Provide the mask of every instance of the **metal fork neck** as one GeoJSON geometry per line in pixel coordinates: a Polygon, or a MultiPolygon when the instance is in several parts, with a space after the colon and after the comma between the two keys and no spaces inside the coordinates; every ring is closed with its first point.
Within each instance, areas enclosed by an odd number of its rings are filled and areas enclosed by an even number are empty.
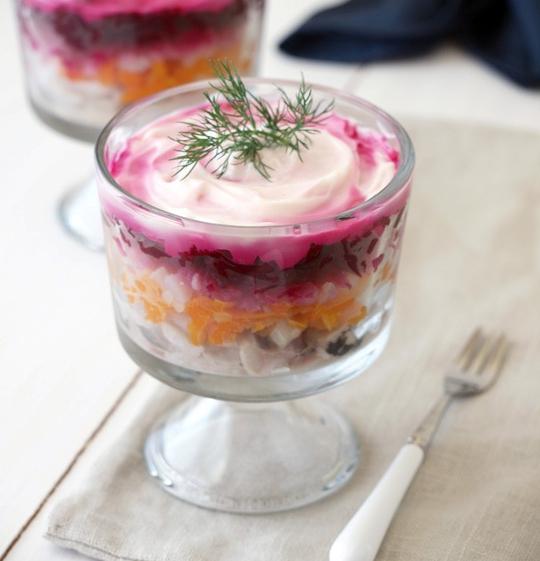
{"type": "Polygon", "coordinates": [[[434,405],[415,431],[409,436],[408,443],[414,444],[426,450],[429,446],[444,414],[446,410],[453,398],[453,396],[445,393],[434,405]]]}

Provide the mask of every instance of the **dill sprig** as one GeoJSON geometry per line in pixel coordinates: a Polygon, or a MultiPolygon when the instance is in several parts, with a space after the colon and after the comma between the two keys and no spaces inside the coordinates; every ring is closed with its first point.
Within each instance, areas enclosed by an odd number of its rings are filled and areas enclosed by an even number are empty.
{"type": "Polygon", "coordinates": [[[266,148],[281,147],[298,155],[302,160],[301,151],[310,147],[312,135],[320,131],[317,126],[322,124],[333,108],[334,100],[315,103],[311,87],[306,84],[303,77],[298,89],[292,98],[281,88],[277,88],[279,99],[273,103],[249,91],[234,67],[224,61],[214,61],[213,68],[218,82],[209,84],[217,94],[204,93],[209,106],[192,120],[181,123],[184,127],[173,140],[178,144],[176,160],[177,166],[176,174],[183,173],[186,177],[201,160],[210,170],[220,178],[230,166],[251,163],[265,179],[270,180],[272,168],[263,161],[261,151],[266,148]]]}

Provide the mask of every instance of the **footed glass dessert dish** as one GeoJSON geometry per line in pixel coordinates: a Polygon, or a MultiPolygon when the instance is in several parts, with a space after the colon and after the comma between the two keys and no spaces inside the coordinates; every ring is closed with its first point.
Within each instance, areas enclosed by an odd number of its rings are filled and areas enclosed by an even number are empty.
{"type": "Polygon", "coordinates": [[[394,291],[414,158],[411,142],[402,127],[386,113],[359,98],[328,89],[290,82],[249,79],[238,83],[247,88],[244,100],[228,96],[224,80],[216,97],[208,96],[209,83],[198,83],[163,92],[122,110],[104,129],[97,143],[98,181],[116,321],[121,342],[131,358],[147,372],[175,388],[195,394],[162,420],[149,436],[144,450],[149,470],[171,494],[204,507],[235,512],[268,512],[302,506],[335,491],[350,478],[359,460],[355,433],[341,414],[313,400],[295,400],[334,387],[367,369],[383,351],[389,333],[394,291]]]}
{"type": "MultiPolygon", "coordinates": [[[[209,60],[222,58],[230,60],[245,73],[253,73],[256,65],[264,0],[16,0],[28,94],[33,110],[47,125],[72,138],[94,143],[103,125],[125,104],[170,87],[209,77],[212,73],[209,60]]],[[[86,181],[68,192],[59,206],[61,222],[70,234],[89,247],[96,249],[103,246],[98,203],[94,182],[86,181]]]]}

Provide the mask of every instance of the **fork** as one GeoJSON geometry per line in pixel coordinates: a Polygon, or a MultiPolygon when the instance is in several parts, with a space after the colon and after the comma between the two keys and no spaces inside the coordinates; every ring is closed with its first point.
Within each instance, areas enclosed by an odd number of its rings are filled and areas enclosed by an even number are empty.
{"type": "Polygon", "coordinates": [[[329,555],[330,561],[374,561],[388,528],[405,494],[424,459],[425,455],[443,416],[451,402],[456,398],[475,396],[489,389],[496,381],[508,356],[510,345],[504,334],[494,337],[486,336],[481,329],[476,329],[444,377],[443,386],[444,392],[415,431],[408,439],[375,488],[339,535],[331,547],[329,555]]]}

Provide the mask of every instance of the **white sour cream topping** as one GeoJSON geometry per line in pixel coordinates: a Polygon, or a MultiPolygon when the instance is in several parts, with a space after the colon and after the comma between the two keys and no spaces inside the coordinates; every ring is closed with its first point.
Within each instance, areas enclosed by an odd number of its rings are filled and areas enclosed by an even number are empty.
{"type": "Polygon", "coordinates": [[[301,160],[295,152],[287,152],[284,148],[266,149],[261,153],[263,160],[271,169],[271,181],[266,180],[252,165],[230,165],[225,175],[219,178],[203,165],[199,163],[187,177],[174,176],[174,145],[170,139],[178,130],[178,119],[156,122],[142,130],[130,139],[126,163],[115,178],[128,191],[156,207],[181,216],[215,223],[241,225],[283,224],[333,216],[354,206],[378,192],[387,185],[395,173],[395,166],[382,151],[374,151],[374,164],[362,162],[349,138],[341,139],[324,129],[311,136],[311,147],[301,152],[301,160]]]}

